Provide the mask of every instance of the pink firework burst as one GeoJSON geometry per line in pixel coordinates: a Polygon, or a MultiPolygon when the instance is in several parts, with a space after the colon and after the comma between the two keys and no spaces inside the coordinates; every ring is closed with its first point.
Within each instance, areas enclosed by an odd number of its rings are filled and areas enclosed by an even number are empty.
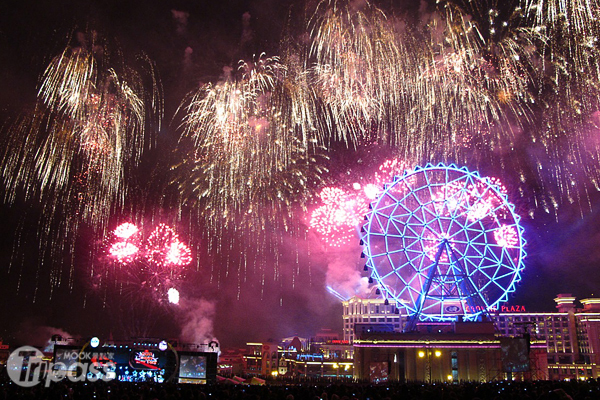
{"type": "Polygon", "coordinates": [[[180,281],[184,275],[184,267],[192,262],[192,253],[189,247],[183,242],[172,228],[165,224],[160,224],[150,231],[142,229],[131,223],[122,223],[111,233],[111,240],[107,247],[107,254],[114,264],[125,266],[127,268],[111,268],[108,273],[114,273],[115,280],[121,282],[121,288],[134,293],[149,294],[158,301],[176,303],[173,299],[175,295],[173,285],[180,281]]]}
{"type": "Polygon", "coordinates": [[[126,264],[133,262],[137,257],[139,252],[139,248],[135,244],[128,242],[119,241],[111,245],[108,251],[111,257],[121,263],[126,264]]]}
{"type": "MultiPolygon", "coordinates": [[[[408,169],[408,164],[405,162],[397,158],[393,158],[385,161],[381,164],[371,179],[369,183],[363,186],[363,191],[367,201],[374,200],[383,192],[385,184],[393,182],[395,176],[402,176],[408,169]]],[[[414,178],[410,178],[405,182],[409,184],[414,183],[414,178]]]]}
{"type": "Polygon", "coordinates": [[[137,226],[131,223],[127,222],[123,223],[116,228],[113,232],[115,236],[123,240],[126,240],[130,238],[134,235],[139,232],[139,230],[137,226]]]}
{"type": "Polygon", "coordinates": [[[375,175],[375,183],[382,185],[391,181],[395,176],[402,175],[408,168],[408,164],[402,160],[396,158],[387,160],[380,165],[375,175]]]}
{"type": "Polygon", "coordinates": [[[113,241],[108,250],[109,257],[122,264],[129,264],[135,261],[140,255],[140,247],[141,247],[139,235],[138,234],[139,230],[137,226],[131,223],[127,222],[119,225],[113,232],[113,241]]]}
{"type": "Polygon", "coordinates": [[[173,265],[182,266],[188,265],[192,260],[191,252],[189,248],[183,243],[179,239],[175,239],[170,245],[167,253],[166,254],[166,262],[173,265]]]}
{"type": "Polygon", "coordinates": [[[494,231],[494,237],[498,245],[505,248],[512,248],[517,246],[519,242],[518,234],[515,226],[509,225],[501,225],[498,229],[494,231]]]}
{"type": "Polygon", "coordinates": [[[370,183],[363,186],[364,194],[367,199],[374,200],[383,190],[383,186],[388,183],[392,182],[395,176],[401,176],[408,168],[408,164],[398,158],[387,160],[380,165],[372,178],[370,183]]]}
{"type": "Polygon", "coordinates": [[[145,261],[159,267],[175,266],[182,267],[191,263],[192,259],[191,249],[183,242],[180,239],[173,229],[165,224],[161,224],[152,231],[145,241],[142,239],[142,233],[138,227],[131,223],[127,222],[120,225],[113,231],[113,235],[116,239],[109,245],[108,252],[109,257],[122,264],[128,264],[138,261],[145,261]]]}
{"type": "Polygon", "coordinates": [[[356,229],[363,219],[368,210],[369,203],[376,198],[383,190],[384,184],[392,181],[394,176],[403,174],[407,165],[399,159],[390,159],[381,164],[376,172],[371,178],[366,180],[369,183],[362,185],[356,181],[348,191],[337,187],[325,187],[319,194],[322,204],[311,213],[310,222],[310,227],[316,230],[321,235],[328,246],[335,247],[340,247],[358,239],[356,229]]]}
{"type": "Polygon", "coordinates": [[[323,237],[325,241],[329,246],[338,247],[350,243],[352,239],[356,239],[356,227],[360,222],[362,217],[366,212],[366,202],[361,198],[353,195],[339,188],[325,187],[319,195],[323,204],[312,212],[310,222],[310,227],[316,229],[323,237]]]}
{"type": "Polygon", "coordinates": [[[165,224],[161,224],[152,232],[147,241],[145,256],[148,261],[157,265],[167,266],[171,265],[176,266],[184,266],[190,263],[192,259],[190,250],[185,244],[180,241],[178,236],[173,229],[165,224]]]}
{"type": "Polygon", "coordinates": [[[503,208],[503,203],[499,195],[504,193],[506,189],[502,186],[496,186],[497,191],[490,189],[490,186],[481,182],[474,185],[461,182],[451,182],[442,186],[436,191],[432,193],[432,199],[434,208],[439,215],[463,214],[472,222],[478,221],[488,217],[497,218],[501,218],[505,215],[507,210],[503,208]]]}

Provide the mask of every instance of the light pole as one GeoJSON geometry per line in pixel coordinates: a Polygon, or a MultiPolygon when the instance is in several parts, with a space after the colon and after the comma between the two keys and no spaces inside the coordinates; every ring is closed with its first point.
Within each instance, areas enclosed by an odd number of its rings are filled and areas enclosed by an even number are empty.
{"type": "MultiPolygon", "coordinates": [[[[421,350],[417,353],[419,358],[425,358],[425,380],[427,383],[431,383],[432,373],[431,357],[432,353],[437,360],[442,356],[442,352],[439,350],[432,350],[429,348],[424,349],[426,350],[421,350]]],[[[441,376],[441,367],[440,369],[440,378],[441,376]]]]}

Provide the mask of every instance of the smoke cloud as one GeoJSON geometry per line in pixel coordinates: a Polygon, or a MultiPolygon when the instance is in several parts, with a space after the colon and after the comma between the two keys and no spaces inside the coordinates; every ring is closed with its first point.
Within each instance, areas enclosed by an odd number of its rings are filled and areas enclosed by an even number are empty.
{"type": "Polygon", "coordinates": [[[52,338],[55,335],[59,335],[63,340],[71,338],[75,338],[74,336],[62,329],[49,326],[42,326],[36,325],[32,320],[25,320],[20,326],[18,336],[20,341],[19,345],[27,345],[42,348],[44,352],[52,352],[54,345],[52,338]]]}
{"type": "Polygon", "coordinates": [[[180,317],[181,333],[180,337],[182,341],[192,343],[201,344],[209,342],[216,339],[214,335],[214,319],[216,310],[216,306],[215,302],[200,298],[198,299],[182,299],[180,302],[180,317]]]}
{"type": "Polygon", "coordinates": [[[191,69],[192,65],[192,57],[193,51],[192,47],[188,46],[184,51],[183,64],[184,69],[189,70],[191,69]]]}
{"type": "Polygon", "coordinates": [[[176,23],[176,30],[178,34],[184,34],[187,27],[187,25],[189,16],[189,12],[174,10],[175,9],[171,10],[172,16],[176,23]]]}
{"type": "Polygon", "coordinates": [[[328,254],[328,262],[326,274],[326,284],[345,298],[349,298],[356,295],[361,296],[366,295],[369,289],[368,278],[362,276],[358,263],[361,250],[359,246],[349,246],[343,250],[328,254]]]}
{"type": "Polygon", "coordinates": [[[251,16],[250,12],[245,12],[242,16],[242,31],[241,44],[243,45],[251,41],[252,40],[254,35],[252,30],[250,26],[251,16]]]}

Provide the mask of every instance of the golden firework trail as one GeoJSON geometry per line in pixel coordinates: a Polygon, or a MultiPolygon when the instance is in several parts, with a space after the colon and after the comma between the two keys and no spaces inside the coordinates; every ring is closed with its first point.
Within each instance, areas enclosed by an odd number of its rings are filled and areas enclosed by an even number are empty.
{"type": "MultiPolygon", "coordinates": [[[[39,229],[42,252],[58,253],[60,248],[72,248],[80,224],[84,223],[102,233],[112,212],[124,206],[128,190],[127,176],[139,164],[142,153],[150,142],[145,130],[149,119],[160,116],[162,109],[159,89],[154,75],[146,86],[142,74],[120,62],[112,64],[108,56],[108,48],[92,39],[90,44],[78,47],[68,47],[51,61],[42,76],[36,104],[32,112],[24,115],[9,128],[7,148],[2,157],[2,176],[6,187],[5,196],[7,201],[13,202],[18,194],[24,193],[27,200],[38,200],[43,208],[39,229]]],[[[60,270],[53,275],[54,284],[60,283],[60,270]]],[[[153,68],[150,62],[147,69],[153,75],[153,68]]]]}

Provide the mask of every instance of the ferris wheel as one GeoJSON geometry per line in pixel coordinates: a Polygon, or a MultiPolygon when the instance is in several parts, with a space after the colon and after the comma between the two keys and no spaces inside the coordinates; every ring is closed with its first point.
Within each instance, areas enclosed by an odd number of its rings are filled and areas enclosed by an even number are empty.
{"type": "Polygon", "coordinates": [[[465,168],[441,164],[434,166],[429,164],[424,167],[418,167],[393,180],[371,205],[371,211],[367,214],[363,240],[367,261],[366,266],[387,300],[405,308],[409,316],[405,331],[413,330],[417,321],[451,321],[461,316],[466,320],[475,320],[482,314],[505,302],[519,280],[523,265],[525,240],[520,220],[502,185],[465,168]]]}

